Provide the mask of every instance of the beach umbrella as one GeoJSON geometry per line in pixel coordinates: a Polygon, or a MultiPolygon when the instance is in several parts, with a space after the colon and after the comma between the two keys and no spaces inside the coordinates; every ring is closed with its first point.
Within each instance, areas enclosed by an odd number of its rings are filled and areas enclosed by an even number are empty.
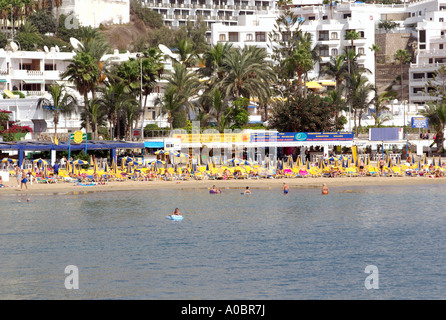
{"type": "Polygon", "coordinates": [[[415,163],[415,158],[413,155],[411,158],[411,164],[414,165],[415,163]]]}
{"type": "Polygon", "coordinates": [[[228,163],[234,164],[232,165],[235,166],[237,164],[241,164],[245,161],[244,160],[237,158],[233,158],[229,160],[228,159],[228,163]]]}
{"type": "Polygon", "coordinates": [[[131,161],[127,163],[127,166],[133,166],[142,165],[142,163],[138,161],[131,161]]]}
{"type": "Polygon", "coordinates": [[[436,165],[435,163],[435,159],[433,156],[432,159],[432,164],[435,168],[436,165]]]}
{"type": "Polygon", "coordinates": [[[161,155],[165,153],[166,151],[162,149],[160,149],[156,151],[153,153],[156,155],[161,155]]]}
{"type": "Polygon", "coordinates": [[[183,152],[179,152],[175,155],[178,157],[189,157],[189,154],[181,153],[183,152]]]}
{"type": "MultiPolygon", "coordinates": [[[[242,163],[245,165],[248,165],[251,166],[255,164],[251,161],[246,160],[242,163]]],[[[283,162],[282,165],[283,167],[283,162]]]]}
{"type": "Polygon", "coordinates": [[[164,161],[158,160],[154,160],[147,162],[151,165],[164,165],[165,163],[164,161]]]}
{"type": "Polygon", "coordinates": [[[310,161],[306,161],[306,169],[308,170],[312,169],[310,167],[310,161]]]}
{"type": "Polygon", "coordinates": [[[427,165],[428,163],[428,161],[426,155],[425,155],[424,159],[424,163],[422,164],[427,165]]]}
{"type": "Polygon", "coordinates": [[[441,167],[442,166],[441,161],[441,156],[439,156],[438,161],[438,166],[441,167]]]}
{"type": "Polygon", "coordinates": [[[421,159],[419,159],[418,162],[418,169],[421,169],[422,168],[421,159]]]}
{"type": "Polygon", "coordinates": [[[8,162],[11,163],[16,161],[18,160],[12,159],[6,157],[4,158],[3,158],[1,162],[4,163],[8,162]]]}
{"type": "Polygon", "coordinates": [[[94,165],[94,162],[92,154],[90,157],[89,165],[92,166],[94,165]]]}
{"type": "Polygon", "coordinates": [[[83,160],[77,159],[79,160],[75,160],[71,162],[73,165],[81,165],[88,164],[88,162],[83,160]]]}
{"type": "Polygon", "coordinates": [[[48,165],[48,162],[47,161],[40,158],[39,159],[33,160],[34,165],[35,163],[39,164],[48,165]]]}

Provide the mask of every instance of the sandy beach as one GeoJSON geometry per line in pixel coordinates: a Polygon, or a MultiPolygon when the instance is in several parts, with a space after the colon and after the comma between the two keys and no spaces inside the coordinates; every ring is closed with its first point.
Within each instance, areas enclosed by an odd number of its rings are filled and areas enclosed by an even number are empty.
{"type": "Polygon", "coordinates": [[[124,181],[108,182],[104,185],[86,186],[78,186],[77,184],[65,182],[53,183],[38,183],[28,184],[28,190],[17,188],[15,179],[13,176],[10,181],[5,183],[6,188],[0,188],[0,195],[41,194],[62,194],[82,192],[132,191],[141,190],[168,189],[209,189],[215,184],[217,188],[223,189],[244,188],[248,186],[252,189],[276,189],[281,190],[284,180],[291,189],[302,188],[320,188],[324,182],[331,188],[342,187],[378,186],[401,185],[446,184],[446,177],[439,178],[419,177],[374,177],[366,176],[367,177],[307,178],[265,179],[211,180],[166,181],[134,181],[130,180],[124,181]]]}

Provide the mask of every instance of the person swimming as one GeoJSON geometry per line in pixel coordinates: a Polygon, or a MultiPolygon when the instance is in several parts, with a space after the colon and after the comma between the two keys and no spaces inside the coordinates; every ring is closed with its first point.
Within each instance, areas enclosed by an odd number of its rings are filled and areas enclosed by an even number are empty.
{"type": "Polygon", "coordinates": [[[245,194],[251,194],[251,191],[249,190],[249,186],[247,186],[243,194],[247,195],[245,194]]]}
{"type": "Polygon", "coordinates": [[[284,194],[288,194],[289,190],[289,188],[287,184],[285,183],[287,182],[283,182],[283,187],[282,191],[284,194]]]}
{"type": "Polygon", "coordinates": [[[322,185],[322,189],[321,192],[322,190],[322,195],[327,195],[329,193],[329,189],[325,183],[322,185]]]}

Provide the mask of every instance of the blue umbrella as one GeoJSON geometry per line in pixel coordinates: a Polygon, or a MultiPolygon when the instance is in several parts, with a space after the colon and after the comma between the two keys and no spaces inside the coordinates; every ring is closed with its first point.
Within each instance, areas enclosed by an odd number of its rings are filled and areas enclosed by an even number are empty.
{"type": "Polygon", "coordinates": [[[244,160],[238,158],[235,158],[228,160],[228,163],[232,163],[235,167],[235,164],[240,164],[244,163],[244,160]]]}

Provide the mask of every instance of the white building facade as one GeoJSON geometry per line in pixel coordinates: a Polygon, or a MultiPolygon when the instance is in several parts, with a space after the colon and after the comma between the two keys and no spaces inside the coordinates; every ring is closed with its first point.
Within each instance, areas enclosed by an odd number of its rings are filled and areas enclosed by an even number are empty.
{"type": "MultiPolygon", "coordinates": [[[[61,76],[66,69],[74,55],[74,52],[57,52],[55,48],[50,48],[48,52],[28,51],[14,51],[0,49],[0,110],[12,111],[11,120],[20,121],[21,125],[26,125],[31,127],[35,133],[48,132],[54,132],[53,114],[47,110],[37,107],[39,99],[44,98],[51,100],[51,96],[48,92],[49,86],[55,83],[64,85],[69,93],[73,95],[81,106],[83,105],[83,98],[72,83],[61,78],[61,76]],[[17,93],[12,97],[8,97],[12,93],[17,93]]],[[[144,125],[154,123],[161,127],[169,126],[166,115],[161,115],[159,110],[155,106],[155,100],[163,95],[166,80],[160,80],[155,88],[153,93],[148,96],[146,107],[147,107],[144,125]]],[[[65,133],[77,130],[81,127],[80,109],[67,116],[60,114],[58,128],[58,132],[65,133]]],[[[107,63],[120,63],[131,58],[138,59],[137,53],[120,53],[116,49],[113,54],[106,54],[101,60],[107,63]]],[[[166,61],[164,67],[165,72],[171,70],[171,63],[166,61]]]]}
{"type": "Polygon", "coordinates": [[[125,24],[130,22],[130,0],[64,0],[59,10],[59,14],[64,14],[68,16],[66,28],[70,27],[75,28],[79,25],[86,26],[90,26],[96,28],[100,26],[100,24],[125,24]]]}

